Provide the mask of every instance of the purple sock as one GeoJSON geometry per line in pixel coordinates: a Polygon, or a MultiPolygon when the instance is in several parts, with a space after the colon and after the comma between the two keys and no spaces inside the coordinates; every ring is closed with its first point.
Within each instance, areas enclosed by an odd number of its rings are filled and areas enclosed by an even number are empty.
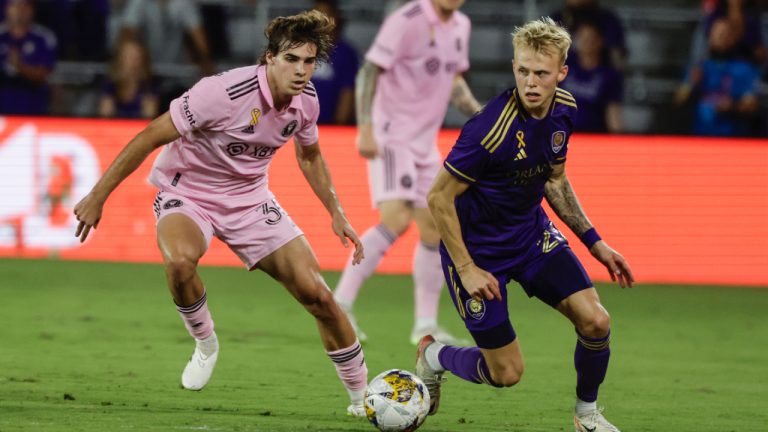
{"type": "Polygon", "coordinates": [[[492,381],[490,373],[485,360],[479,348],[475,347],[457,347],[446,345],[439,353],[438,358],[442,366],[447,370],[459,377],[470,382],[479,384],[484,383],[496,387],[501,387],[492,381]]]}
{"type": "Polygon", "coordinates": [[[608,366],[610,354],[610,332],[603,338],[591,338],[580,335],[577,331],[578,339],[574,356],[574,362],[577,373],[577,384],[576,391],[579,399],[586,402],[593,402],[597,400],[598,389],[605,377],[608,366]]]}

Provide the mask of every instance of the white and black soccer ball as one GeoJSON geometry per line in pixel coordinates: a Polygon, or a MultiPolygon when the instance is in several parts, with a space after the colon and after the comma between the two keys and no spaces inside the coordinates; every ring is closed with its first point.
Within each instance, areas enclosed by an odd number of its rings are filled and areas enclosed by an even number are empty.
{"type": "Polygon", "coordinates": [[[413,432],[424,422],[428,414],[430,405],[430,397],[427,389],[423,382],[413,373],[398,369],[392,369],[381,373],[371,380],[365,392],[364,404],[368,420],[378,429],[383,432],[413,432]]]}

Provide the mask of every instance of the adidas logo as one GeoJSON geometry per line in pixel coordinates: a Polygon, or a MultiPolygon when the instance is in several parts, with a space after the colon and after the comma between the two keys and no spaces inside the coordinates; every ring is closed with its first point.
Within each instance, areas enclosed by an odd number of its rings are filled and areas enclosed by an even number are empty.
{"type": "Polygon", "coordinates": [[[526,152],[525,152],[524,148],[521,148],[514,160],[518,161],[519,160],[525,159],[527,156],[526,152]]]}
{"type": "Polygon", "coordinates": [[[252,124],[247,127],[241,130],[241,132],[248,134],[253,134],[254,132],[254,125],[252,124]]]}

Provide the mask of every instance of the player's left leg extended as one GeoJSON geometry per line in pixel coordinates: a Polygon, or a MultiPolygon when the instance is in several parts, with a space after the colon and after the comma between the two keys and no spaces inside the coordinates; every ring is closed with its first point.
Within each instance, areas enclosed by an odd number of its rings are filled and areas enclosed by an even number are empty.
{"type": "Polygon", "coordinates": [[[290,241],[261,260],[257,266],[284,285],[291,294],[315,317],[322,342],[329,356],[334,363],[339,377],[349,393],[351,404],[347,410],[350,415],[365,416],[363,405],[363,396],[367,381],[367,369],[362,348],[346,315],[334,300],[331,292],[320,274],[319,265],[306,240],[302,235],[290,241]]]}
{"type": "Polygon", "coordinates": [[[577,372],[577,394],[576,415],[574,419],[575,428],[577,432],[595,431],[600,432],[618,432],[617,428],[609,423],[602,415],[596,404],[599,386],[603,381],[607,371],[610,355],[610,317],[607,311],[601,304],[595,288],[589,288],[572,294],[557,305],[557,309],[564,315],[569,318],[576,328],[577,338],[574,361],[577,372]]]}
{"type": "Polygon", "coordinates": [[[453,345],[467,345],[468,341],[456,338],[438,325],[437,320],[440,296],[443,286],[443,272],[441,266],[439,248],[440,235],[427,208],[415,207],[414,212],[414,218],[419,231],[420,240],[415,247],[413,258],[414,306],[414,325],[411,335],[410,340],[413,345],[418,344],[421,338],[426,335],[431,335],[440,342],[453,345]]]}

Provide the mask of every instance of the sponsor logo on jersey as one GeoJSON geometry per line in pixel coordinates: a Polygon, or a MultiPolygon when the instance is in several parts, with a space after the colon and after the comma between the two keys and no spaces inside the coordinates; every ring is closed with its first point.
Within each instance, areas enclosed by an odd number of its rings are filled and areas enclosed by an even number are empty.
{"type": "Polygon", "coordinates": [[[429,75],[433,75],[437,74],[440,68],[441,64],[440,60],[436,57],[430,57],[425,63],[425,68],[427,72],[429,75]]]}
{"type": "Polygon", "coordinates": [[[552,150],[557,154],[562,149],[565,143],[565,131],[557,131],[552,134],[551,143],[552,150]]]}
{"type": "Polygon", "coordinates": [[[231,156],[237,156],[242,154],[249,148],[248,144],[241,142],[234,142],[228,144],[226,149],[227,153],[231,156]]]}
{"type": "Polygon", "coordinates": [[[194,127],[196,123],[193,113],[191,111],[189,104],[189,94],[185,94],[182,99],[182,105],[183,113],[187,120],[190,126],[194,127]]]}
{"type": "Polygon", "coordinates": [[[293,134],[298,124],[297,120],[292,120],[291,122],[286,125],[283,129],[281,133],[283,137],[288,137],[293,134]]]}
{"type": "Polygon", "coordinates": [[[486,309],[485,307],[484,300],[478,300],[471,298],[465,302],[466,308],[465,308],[469,315],[471,317],[476,320],[480,320],[484,317],[486,309]]]}

